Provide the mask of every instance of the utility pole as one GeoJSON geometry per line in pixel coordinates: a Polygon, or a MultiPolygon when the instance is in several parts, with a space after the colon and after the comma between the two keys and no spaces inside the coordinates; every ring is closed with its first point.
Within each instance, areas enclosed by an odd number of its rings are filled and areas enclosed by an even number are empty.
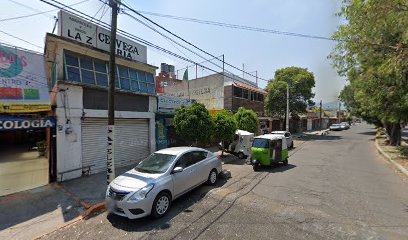
{"type": "Polygon", "coordinates": [[[225,66],[224,53],[222,56],[222,62],[223,72],[223,76],[225,71],[225,66]]]}
{"type": "Polygon", "coordinates": [[[322,99],[320,102],[320,112],[319,110],[320,114],[320,130],[322,130],[322,99]]]}
{"type": "Polygon", "coordinates": [[[287,86],[287,104],[286,119],[286,131],[289,131],[289,116],[290,112],[289,105],[289,90],[291,82],[289,79],[287,86]]]}
{"type": "Polygon", "coordinates": [[[196,80],[198,78],[198,74],[197,76],[198,70],[198,64],[196,62],[195,66],[196,64],[196,80]]]}
{"type": "Polygon", "coordinates": [[[339,102],[338,115],[338,123],[342,122],[341,121],[340,117],[341,115],[340,116],[341,112],[341,102],[339,102]]]}
{"type": "Polygon", "coordinates": [[[115,64],[116,42],[117,19],[118,9],[117,0],[110,0],[110,5],[112,9],[111,18],[110,49],[109,72],[109,78],[108,101],[108,120],[107,151],[107,185],[115,179],[114,149],[114,104],[115,88],[115,84],[116,62],[115,64]]]}
{"type": "Polygon", "coordinates": [[[243,71],[242,69],[243,72],[242,73],[243,78],[246,78],[244,76],[245,70],[245,66],[243,62],[242,67],[243,71]]]}
{"type": "Polygon", "coordinates": [[[256,82],[257,88],[259,86],[258,83],[258,71],[257,70],[255,71],[256,75],[256,82]]]}

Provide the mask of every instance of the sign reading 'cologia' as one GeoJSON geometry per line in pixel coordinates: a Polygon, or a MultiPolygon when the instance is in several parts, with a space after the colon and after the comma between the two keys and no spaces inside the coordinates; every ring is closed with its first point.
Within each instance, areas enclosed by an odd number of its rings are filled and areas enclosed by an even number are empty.
{"type": "Polygon", "coordinates": [[[55,119],[51,117],[45,118],[34,119],[21,117],[0,117],[0,131],[15,130],[24,130],[31,129],[44,128],[48,128],[55,127],[55,119]]]}
{"type": "MultiPolygon", "coordinates": [[[[110,31],[87,21],[70,14],[64,11],[59,11],[59,35],[94,47],[106,51],[110,52],[110,31]]],[[[116,55],[132,60],[147,63],[147,50],[146,46],[144,46],[124,37],[117,35],[116,44],[116,55]]]]}

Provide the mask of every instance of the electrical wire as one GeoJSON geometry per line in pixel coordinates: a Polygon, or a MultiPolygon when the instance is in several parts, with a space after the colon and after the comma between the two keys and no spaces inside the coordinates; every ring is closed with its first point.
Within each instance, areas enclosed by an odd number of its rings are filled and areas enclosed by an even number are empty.
{"type": "MultiPolygon", "coordinates": [[[[190,42],[179,36],[175,34],[169,30],[153,21],[137,11],[125,4],[120,2],[117,2],[116,0],[112,0],[114,1],[128,9],[132,12],[140,16],[168,33],[184,42],[202,52],[212,57],[218,59],[216,60],[222,61],[222,60],[210,53],[198,47],[190,42]]],[[[244,72],[244,73],[253,77],[257,77],[256,76],[244,71],[241,69],[227,62],[225,62],[223,63],[237,70],[244,72]]],[[[258,79],[269,82],[269,80],[259,77],[258,78],[258,79]]],[[[101,1],[103,0],[98,0],[101,1]]]]}
{"type": "MultiPolygon", "coordinates": [[[[195,64],[208,70],[224,76],[230,78],[232,77],[224,73],[221,73],[215,70],[197,63],[187,58],[181,56],[161,47],[154,44],[148,41],[136,36],[129,33],[120,29],[116,30],[124,36],[128,38],[141,43],[170,55],[191,63],[195,64]]],[[[110,30],[110,25],[108,24],[91,17],[91,16],[73,8],[69,7],[68,8],[72,10],[65,10],[73,15],[81,18],[90,22],[98,25],[99,26],[105,27],[110,30]]],[[[60,8],[67,7],[67,5],[61,3],[61,2],[54,0],[49,0],[55,3],[52,3],[46,0],[39,0],[41,1],[55,7],[60,8]]]]}
{"type": "MultiPolygon", "coordinates": [[[[30,7],[31,10],[37,11],[37,13],[25,15],[15,17],[7,18],[0,19],[0,23],[1,22],[13,20],[21,19],[34,16],[40,15],[56,11],[57,9],[50,10],[46,11],[42,11],[42,12],[38,10],[34,9],[30,7]]],[[[84,0],[70,5],[68,6],[73,6],[78,5],[89,1],[91,0],[84,0]]],[[[26,5],[13,1],[12,2],[22,6],[27,7],[26,5]]]]}
{"type": "Polygon", "coordinates": [[[13,35],[4,31],[0,30],[0,32],[4,34],[19,40],[26,43],[38,48],[42,49],[44,48],[40,46],[32,43],[23,39],[13,35]]]}
{"type": "MultiPolygon", "coordinates": [[[[137,12],[149,15],[166,18],[182,21],[192,22],[201,24],[212,25],[221,27],[237,29],[258,32],[289,36],[306,38],[332,41],[341,42],[346,42],[355,41],[357,40],[344,39],[329,37],[320,36],[308,34],[297,33],[263,28],[241,25],[215,21],[184,17],[177,16],[165,14],[156,13],[152,12],[137,10],[137,12]]],[[[364,44],[384,47],[394,49],[398,49],[398,47],[389,45],[376,43],[359,41],[364,44]]],[[[407,49],[406,47],[402,47],[402,49],[407,49]]]]}

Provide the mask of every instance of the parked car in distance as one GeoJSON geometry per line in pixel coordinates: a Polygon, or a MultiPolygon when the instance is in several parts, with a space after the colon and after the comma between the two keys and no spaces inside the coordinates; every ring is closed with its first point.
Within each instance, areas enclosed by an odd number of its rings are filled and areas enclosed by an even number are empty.
{"type": "Polygon", "coordinates": [[[328,128],[332,131],[339,131],[343,130],[340,124],[333,124],[328,128]]]}
{"type": "Polygon", "coordinates": [[[284,136],[286,139],[286,141],[288,148],[293,148],[294,146],[293,138],[290,132],[286,131],[273,131],[269,134],[279,135],[284,136]]]}
{"type": "Polygon", "coordinates": [[[346,130],[350,128],[350,126],[347,122],[344,122],[340,123],[341,128],[344,130],[346,130]]]}
{"type": "Polygon", "coordinates": [[[206,182],[211,185],[215,184],[219,174],[222,170],[222,164],[217,155],[204,149],[192,147],[175,147],[160,150],[152,154],[143,160],[133,169],[115,178],[109,185],[106,192],[106,197],[107,209],[111,213],[131,219],[139,218],[150,215],[155,218],[159,218],[165,215],[169,211],[172,201],[185,193],[206,182]]]}

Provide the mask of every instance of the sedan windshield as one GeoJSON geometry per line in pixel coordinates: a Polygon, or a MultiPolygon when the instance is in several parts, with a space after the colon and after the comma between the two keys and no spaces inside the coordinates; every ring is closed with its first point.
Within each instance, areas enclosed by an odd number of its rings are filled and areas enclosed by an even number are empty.
{"type": "Polygon", "coordinates": [[[136,171],[148,173],[163,173],[169,168],[173,161],[176,157],[176,155],[162,154],[158,153],[154,153],[139,163],[135,168],[136,171]]]}

